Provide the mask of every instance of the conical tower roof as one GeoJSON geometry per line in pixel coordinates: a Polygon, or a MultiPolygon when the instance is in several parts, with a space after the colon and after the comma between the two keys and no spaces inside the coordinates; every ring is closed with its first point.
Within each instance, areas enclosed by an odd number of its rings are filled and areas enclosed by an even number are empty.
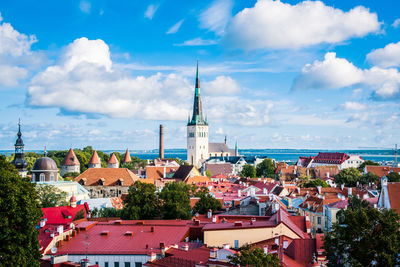
{"type": "Polygon", "coordinates": [[[128,149],[126,149],[125,157],[124,158],[123,163],[131,162],[132,161],[130,155],[130,153],[128,149]]]}
{"type": "Polygon", "coordinates": [[[110,158],[108,162],[108,164],[117,164],[118,163],[118,159],[116,157],[114,153],[113,153],[110,158]]]}
{"type": "Polygon", "coordinates": [[[101,162],[96,150],[94,150],[93,154],[89,162],[89,164],[101,164],[101,162]]]}
{"type": "Polygon", "coordinates": [[[61,166],[73,166],[80,165],[79,161],[76,156],[72,148],[70,148],[66,156],[61,163],[61,166]]]}
{"type": "Polygon", "coordinates": [[[188,125],[208,125],[206,121],[204,120],[203,115],[202,108],[202,104],[200,92],[200,84],[198,66],[198,60],[197,63],[196,71],[195,90],[194,99],[193,110],[193,114],[191,119],[188,123],[188,125]]]}

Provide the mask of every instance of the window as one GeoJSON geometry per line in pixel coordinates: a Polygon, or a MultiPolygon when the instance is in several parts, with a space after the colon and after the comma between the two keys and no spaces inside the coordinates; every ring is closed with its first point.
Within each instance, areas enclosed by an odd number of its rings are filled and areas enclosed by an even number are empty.
{"type": "Polygon", "coordinates": [[[36,181],[36,177],[35,173],[32,173],[32,181],[36,181]]]}
{"type": "Polygon", "coordinates": [[[54,181],[54,174],[52,172],[50,175],[50,181],[54,181]]]}
{"type": "Polygon", "coordinates": [[[234,244],[235,249],[238,249],[239,247],[239,243],[237,239],[236,241],[235,239],[234,244]]]}
{"type": "Polygon", "coordinates": [[[126,267],[130,267],[130,262],[125,262],[124,266],[126,267]]]}
{"type": "Polygon", "coordinates": [[[114,262],[114,267],[119,267],[119,262],[114,262]]]}
{"type": "Polygon", "coordinates": [[[109,267],[109,266],[108,262],[105,262],[104,265],[104,267],[109,267]]]}
{"type": "Polygon", "coordinates": [[[320,224],[321,224],[321,217],[317,217],[317,223],[320,224]]]}
{"type": "Polygon", "coordinates": [[[135,267],[142,267],[142,263],[140,262],[135,262],[135,267]]]}
{"type": "Polygon", "coordinates": [[[40,181],[45,181],[45,175],[46,174],[42,173],[40,175],[40,181]]]}

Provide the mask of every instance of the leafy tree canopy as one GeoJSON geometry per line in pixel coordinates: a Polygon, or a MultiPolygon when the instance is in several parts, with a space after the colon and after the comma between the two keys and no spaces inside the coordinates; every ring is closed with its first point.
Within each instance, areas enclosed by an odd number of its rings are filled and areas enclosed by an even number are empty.
{"type": "Polygon", "coordinates": [[[396,172],[392,172],[386,175],[387,179],[388,177],[388,182],[400,182],[400,174],[396,172]]]}
{"type": "Polygon", "coordinates": [[[256,173],[257,177],[264,177],[275,178],[275,168],[272,159],[268,158],[267,158],[257,165],[256,169],[256,173]]]}
{"type": "Polygon", "coordinates": [[[329,186],[325,181],[318,178],[319,179],[315,179],[310,181],[303,186],[306,187],[307,187],[307,188],[320,186],[325,187],[329,187],[329,186]]]}
{"type": "Polygon", "coordinates": [[[338,223],[333,224],[333,230],[325,235],[324,245],[327,257],[329,261],[328,266],[395,266],[399,264],[400,242],[400,234],[399,230],[400,226],[399,222],[400,218],[396,211],[385,209],[381,211],[370,206],[365,202],[354,197],[349,200],[349,205],[347,209],[337,213],[338,223]]]}
{"type": "Polygon", "coordinates": [[[51,207],[62,206],[66,206],[67,204],[66,200],[67,194],[66,192],[62,191],[57,188],[53,186],[47,185],[39,185],[41,186],[37,186],[37,190],[39,198],[40,204],[41,202],[42,207],[51,207]]]}
{"type": "Polygon", "coordinates": [[[39,260],[41,256],[39,251],[38,232],[35,228],[42,216],[42,212],[38,200],[38,195],[35,189],[35,184],[31,183],[28,178],[21,178],[13,165],[7,162],[4,156],[0,156],[0,247],[0,265],[5,266],[39,266],[39,260]]]}
{"type": "Polygon", "coordinates": [[[200,190],[196,195],[196,196],[201,198],[200,199],[195,205],[193,209],[194,212],[197,213],[196,212],[200,214],[206,214],[210,209],[215,212],[215,211],[219,210],[223,207],[222,206],[221,202],[214,198],[210,195],[207,188],[203,188],[203,190],[200,190]]]}
{"type": "Polygon", "coordinates": [[[335,180],[335,183],[338,185],[344,184],[347,187],[353,187],[357,185],[357,182],[361,181],[361,174],[359,170],[353,167],[348,168],[344,169],[336,175],[334,176],[335,180]]]}
{"type": "Polygon", "coordinates": [[[182,182],[172,182],[167,184],[163,189],[160,194],[160,198],[163,204],[162,209],[162,214],[164,219],[178,219],[176,218],[185,219],[191,219],[190,194],[190,186],[182,182]]]}
{"type": "Polygon", "coordinates": [[[156,192],[156,188],[154,184],[142,183],[140,181],[136,181],[133,185],[131,185],[128,191],[128,194],[124,201],[125,205],[122,214],[122,219],[153,219],[159,216],[160,212],[159,201],[156,192]]]}
{"type": "Polygon", "coordinates": [[[206,170],[206,175],[209,179],[210,178],[212,177],[212,173],[208,170],[206,170]]]}
{"type": "Polygon", "coordinates": [[[241,248],[239,253],[234,256],[229,256],[230,262],[232,264],[243,266],[258,267],[281,267],[279,259],[276,254],[265,254],[261,248],[254,248],[252,249],[250,245],[246,245],[241,248]]]}
{"type": "Polygon", "coordinates": [[[241,173],[241,177],[254,178],[256,178],[256,169],[253,165],[247,164],[243,166],[241,173]]]}

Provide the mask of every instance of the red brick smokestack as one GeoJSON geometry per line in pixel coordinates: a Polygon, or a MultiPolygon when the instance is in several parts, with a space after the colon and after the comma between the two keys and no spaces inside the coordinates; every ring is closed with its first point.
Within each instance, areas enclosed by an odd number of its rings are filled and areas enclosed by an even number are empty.
{"type": "Polygon", "coordinates": [[[164,158],[164,133],[163,126],[161,123],[160,128],[159,139],[160,137],[159,144],[159,158],[162,159],[164,158]]]}

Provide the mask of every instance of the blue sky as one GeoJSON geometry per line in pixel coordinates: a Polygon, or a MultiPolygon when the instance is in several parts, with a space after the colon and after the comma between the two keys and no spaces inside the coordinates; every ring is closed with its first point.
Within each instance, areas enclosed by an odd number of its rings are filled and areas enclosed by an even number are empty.
{"type": "Polygon", "coordinates": [[[158,124],[165,124],[166,148],[186,148],[186,122],[192,108],[196,59],[200,61],[200,75],[204,110],[210,124],[210,141],[222,141],[226,134],[232,148],[236,139],[240,148],[289,148],[354,149],[367,147],[390,148],[400,141],[400,72],[400,1],[378,1],[276,1],[270,0],[248,1],[219,0],[213,1],[180,1],[164,0],[156,1],[98,0],[28,1],[2,0],[0,4],[0,149],[11,149],[16,137],[18,117],[22,120],[26,149],[65,149],[90,145],[98,149],[152,149],[158,146],[158,124]]]}

